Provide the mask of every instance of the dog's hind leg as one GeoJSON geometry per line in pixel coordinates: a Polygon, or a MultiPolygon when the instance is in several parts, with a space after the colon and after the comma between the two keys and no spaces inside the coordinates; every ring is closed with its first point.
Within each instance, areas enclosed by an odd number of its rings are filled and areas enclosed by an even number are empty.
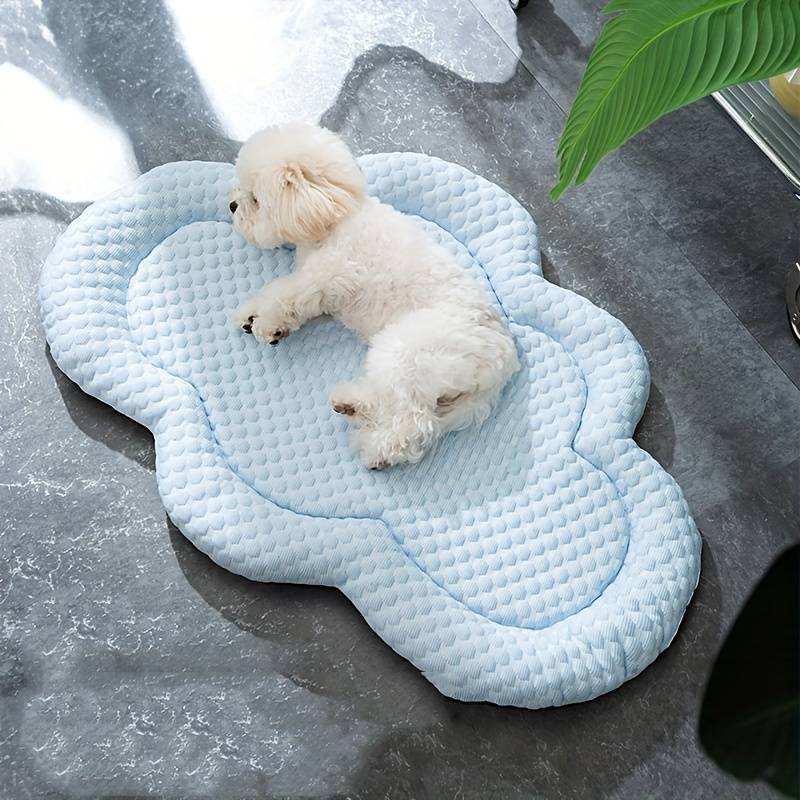
{"type": "Polygon", "coordinates": [[[426,409],[405,407],[392,414],[382,416],[353,431],[353,442],[363,462],[372,469],[380,469],[397,464],[408,463],[415,463],[420,460],[438,436],[439,420],[426,409]]]}
{"type": "Polygon", "coordinates": [[[374,390],[362,383],[356,382],[354,383],[339,383],[332,388],[329,398],[330,405],[335,412],[350,417],[359,422],[369,419],[372,415],[376,399],[374,390]]]}
{"type": "Polygon", "coordinates": [[[436,409],[435,413],[440,420],[442,432],[462,429],[474,424],[480,424],[488,417],[502,385],[497,385],[488,390],[469,392],[465,391],[452,396],[445,395],[437,399],[436,409]]]}

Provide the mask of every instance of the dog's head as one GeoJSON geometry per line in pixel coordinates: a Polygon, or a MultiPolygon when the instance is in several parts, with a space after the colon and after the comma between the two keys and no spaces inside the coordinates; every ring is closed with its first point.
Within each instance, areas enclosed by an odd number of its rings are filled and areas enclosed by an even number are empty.
{"type": "Polygon", "coordinates": [[[237,230],[249,241],[263,248],[274,247],[287,242],[298,243],[318,242],[326,237],[339,221],[356,208],[365,196],[365,181],[348,148],[334,133],[315,125],[292,123],[268,128],[254,135],[241,148],[236,165],[238,185],[231,195],[230,207],[237,230]]]}

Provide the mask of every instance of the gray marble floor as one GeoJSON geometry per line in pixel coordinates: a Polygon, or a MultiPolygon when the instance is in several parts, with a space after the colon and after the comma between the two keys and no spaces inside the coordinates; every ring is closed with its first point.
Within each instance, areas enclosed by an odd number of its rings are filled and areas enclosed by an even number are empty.
{"type": "Polygon", "coordinates": [[[535,0],[517,21],[501,0],[441,4],[433,0],[197,3],[186,0],[11,0],[0,15],[0,105],[15,110],[0,123],[0,497],[2,639],[0,643],[0,785],[8,798],[180,797],[529,798],[751,798],[772,796],[763,785],[736,785],[703,756],[695,729],[702,689],[720,641],[755,582],[782,547],[798,538],[800,460],[800,351],[789,335],[780,298],[784,270],[798,255],[800,206],[784,181],[711,101],[703,101],[662,121],[603,163],[590,182],[551,205],[557,137],[601,18],[594,0],[535,0]],[[704,536],[703,575],[694,601],[674,644],[652,667],[617,691],[588,704],[538,712],[448,701],[376,638],[345,599],[332,589],[253,584],[221,571],[184,540],[164,515],[156,487],[150,433],[76,389],[51,362],[38,321],[35,282],[55,237],[91,200],[154,165],[182,158],[231,159],[246,133],[268,122],[292,118],[318,120],[341,133],[357,152],[418,149],[463,164],[510,190],[539,221],[547,277],[605,307],[628,324],[648,352],[655,388],[636,437],[681,483],[704,536]]]}

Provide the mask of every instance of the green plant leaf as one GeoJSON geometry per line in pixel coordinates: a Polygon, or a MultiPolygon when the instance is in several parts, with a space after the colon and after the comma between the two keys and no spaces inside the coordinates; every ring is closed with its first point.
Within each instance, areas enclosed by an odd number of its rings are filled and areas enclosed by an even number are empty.
{"type": "Polygon", "coordinates": [[[558,149],[559,181],[550,194],[556,201],[573,180],[580,185],[603,157],[660,116],[729,85],[767,78],[800,66],[800,0],[611,0],[604,13],[615,14],[604,26],[588,62],[579,90],[567,119],[558,149]]]}

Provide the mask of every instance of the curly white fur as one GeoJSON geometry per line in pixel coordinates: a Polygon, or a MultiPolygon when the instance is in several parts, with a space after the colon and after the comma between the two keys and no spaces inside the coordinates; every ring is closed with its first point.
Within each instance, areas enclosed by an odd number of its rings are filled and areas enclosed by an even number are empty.
{"type": "Polygon", "coordinates": [[[507,328],[484,291],[411,219],[366,194],[364,179],[346,145],[330,131],[311,125],[296,123],[269,128],[253,136],[241,149],[236,166],[239,184],[231,196],[235,226],[245,238],[264,249],[292,241],[297,246],[294,272],[271,282],[237,309],[235,321],[260,340],[274,345],[312,318],[328,313],[370,344],[360,376],[355,382],[335,385],[329,398],[334,411],[344,414],[354,423],[353,443],[365,464],[373,468],[418,461],[443,433],[485,420],[506,381],[519,367],[515,346],[507,328]]]}

